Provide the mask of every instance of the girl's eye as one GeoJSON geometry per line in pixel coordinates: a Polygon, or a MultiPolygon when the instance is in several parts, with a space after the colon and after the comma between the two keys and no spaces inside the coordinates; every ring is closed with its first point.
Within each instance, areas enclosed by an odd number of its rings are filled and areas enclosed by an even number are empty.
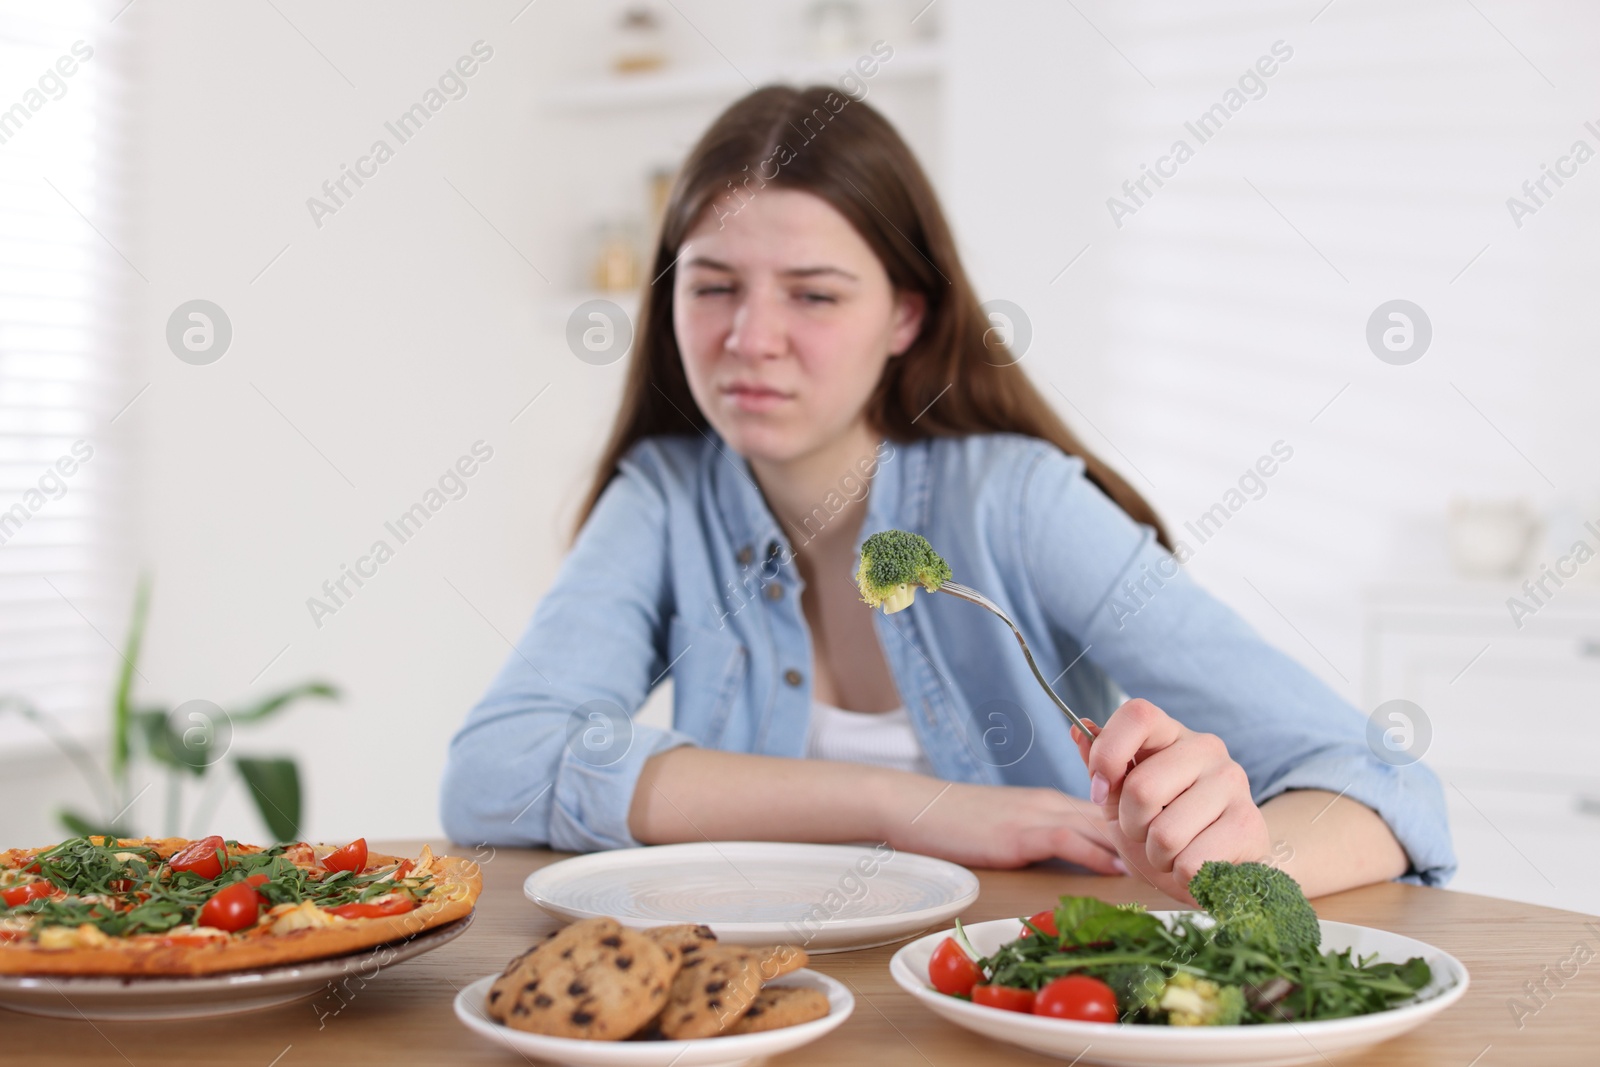
{"type": "Polygon", "coordinates": [[[815,292],[805,292],[800,295],[802,300],[809,303],[823,303],[830,304],[837,303],[837,298],[830,294],[815,292]]]}
{"type": "Polygon", "coordinates": [[[716,286],[709,285],[695,287],[691,290],[695,296],[714,295],[723,294],[732,292],[731,286],[716,286]]]}

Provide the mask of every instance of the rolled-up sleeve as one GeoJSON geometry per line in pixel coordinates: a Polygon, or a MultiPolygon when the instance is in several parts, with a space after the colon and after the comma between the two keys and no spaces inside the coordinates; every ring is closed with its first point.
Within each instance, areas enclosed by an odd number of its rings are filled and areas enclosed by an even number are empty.
{"type": "Polygon", "coordinates": [[[626,457],[600,498],[510,656],[450,744],[441,789],[440,810],[444,830],[454,841],[584,851],[639,845],[628,829],[629,806],[643,765],[654,754],[694,740],[676,730],[645,726],[633,720],[655,680],[665,669],[662,636],[671,606],[667,571],[666,502],[650,476],[626,457]]]}
{"type": "Polygon", "coordinates": [[[1265,641],[1233,611],[1192,582],[1147,526],[1135,522],[1085,476],[1082,461],[1051,448],[1040,450],[1020,483],[1018,552],[1056,639],[1072,640],[1130,696],[1146,698],[1193,730],[1219,735],[1248,776],[1257,805],[1291,789],[1318,789],[1355,799],[1382,817],[1408,855],[1410,867],[1400,880],[1427,885],[1444,885],[1456,868],[1442,787],[1436,774],[1420,762],[1397,767],[1381,759],[1368,747],[1365,717],[1304,667],[1265,641]]]}

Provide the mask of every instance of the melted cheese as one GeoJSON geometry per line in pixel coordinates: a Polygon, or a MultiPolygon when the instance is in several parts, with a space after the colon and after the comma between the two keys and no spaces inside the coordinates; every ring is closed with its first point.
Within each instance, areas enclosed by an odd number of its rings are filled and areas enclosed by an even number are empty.
{"type": "Polygon", "coordinates": [[[46,926],[39,931],[38,943],[41,949],[64,949],[94,947],[100,947],[110,943],[111,939],[97,928],[89,924],[84,924],[75,928],[64,926],[46,926]]]}
{"type": "Polygon", "coordinates": [[[172,928],[156,936],[183,936],[187,937],[202,936],[224,939],[228,939],[232,936],[226,931],[217,928],[184,924],[172,928]]]}
{"type": "Polygon", "coordinates": [[[310,900],[298,903],[279,905],[270,910],[262,925],[269,925],[273,934],[286,934],[296,930],[319,928],[337,924],[345,920],[320,908],[310,900]]]}

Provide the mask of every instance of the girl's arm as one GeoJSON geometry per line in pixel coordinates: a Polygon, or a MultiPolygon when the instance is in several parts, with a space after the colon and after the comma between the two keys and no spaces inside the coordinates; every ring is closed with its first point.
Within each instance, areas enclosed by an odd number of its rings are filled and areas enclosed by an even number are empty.
{"type": "MultiPolygon", "coordinates": [[[[1044,615],[1040,623],[1063,644],[1084,650],[1134,698],[1115,711],[1085,757],[1091,772],[1091,800],[1106,806],[1120,850],[1171,895],[1185,900],[1187,876],[1205,859],[1283,863],[1314,892],[1323,893],[1397,876],[1429,884],[1442,884],[1456,868],[1438,776],[1420,762],[1396,767],[1369,748],[1364,717],[1302,666],[1260,638],[1240,617],[1190,581],[1173,557],[1085,478],[1080,461],[1043,447],[1018,482],[1016,510],[1023,517],[1010,541],[1013,565],[1044,615]],[[1314,798],[1296,793],[1342,798],[1325,812],[1304,810],[1314,798]]],[[[1196,548],[1179,544],[1179,559],[1196,548]]]]}
{"type": "Polygon", "coordinates": [[[628,806],[640,768],[657,752],[693,741],[680,732],[641,725],[632,718],[666,664],[661,639],[670,602],[666,501],[661,488],[654,442],[632,449],[601,496],[514,650],[450,744],[441,790],[441,818],[446,833],[456,841],[589,851],[635,844],[628,832],[628,806]]]}
{"type": "Polygon", "coordinates": [[[662,752],[646,761],[629,809],[629,827],[639,841],[650,844],[711,840],[757,839],[825,843],[883,841],[896,848],[981,867],[1014,867],[1058,857],[1103,874],[1128,873],[1116,857],[1095,806],[1055,790],[951,783],[918,774],[849,763],[776,757],[685,747],[662,752]]]}
{"type": "Polygon", "coordinates": [[[1260,806],[1273,844],[1273,854],[1279,866],[1298,881],[1308,896],[1317,896],[1375,882],[1396,879],[1405,873],[1409,859],[1387,824],[1369,807],[1326,790],[1299,789],[1283,792],[1260,806]]]}

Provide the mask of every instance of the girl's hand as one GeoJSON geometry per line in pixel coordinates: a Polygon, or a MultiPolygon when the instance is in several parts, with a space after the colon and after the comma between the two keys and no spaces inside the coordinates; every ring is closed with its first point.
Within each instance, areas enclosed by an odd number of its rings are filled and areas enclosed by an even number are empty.
{"type": "Polygon", "coordinates": [[[1260,861],[1269,853],[1271,844],[1264,816],[1252,800],[1248,778],[1219,737],[1190,730],[1147,701],[1134,698],[1117,709],[1103,729],[1085,719],[1095,736],[1092,743],[1074,726],[1071,733],[1091,774],[1091,802],[1101,805],[1107,831],[1122,856],[1157,888],[1178,900],[1193,904],[1186,885],[1205,860],[1260,861]]]}
{"type": "Polygon", "coordinates": [[[990,868],[1015,868],[1039,861],[1059,858],[1107,875],[1129,873],[1117,855],[1099,806],[1053,789],[942,782],[918,775],[913,789],[908,776],[897,776],[886,812],[884,837],[894,848],[942,858],[963,865],[990,868]]]}

